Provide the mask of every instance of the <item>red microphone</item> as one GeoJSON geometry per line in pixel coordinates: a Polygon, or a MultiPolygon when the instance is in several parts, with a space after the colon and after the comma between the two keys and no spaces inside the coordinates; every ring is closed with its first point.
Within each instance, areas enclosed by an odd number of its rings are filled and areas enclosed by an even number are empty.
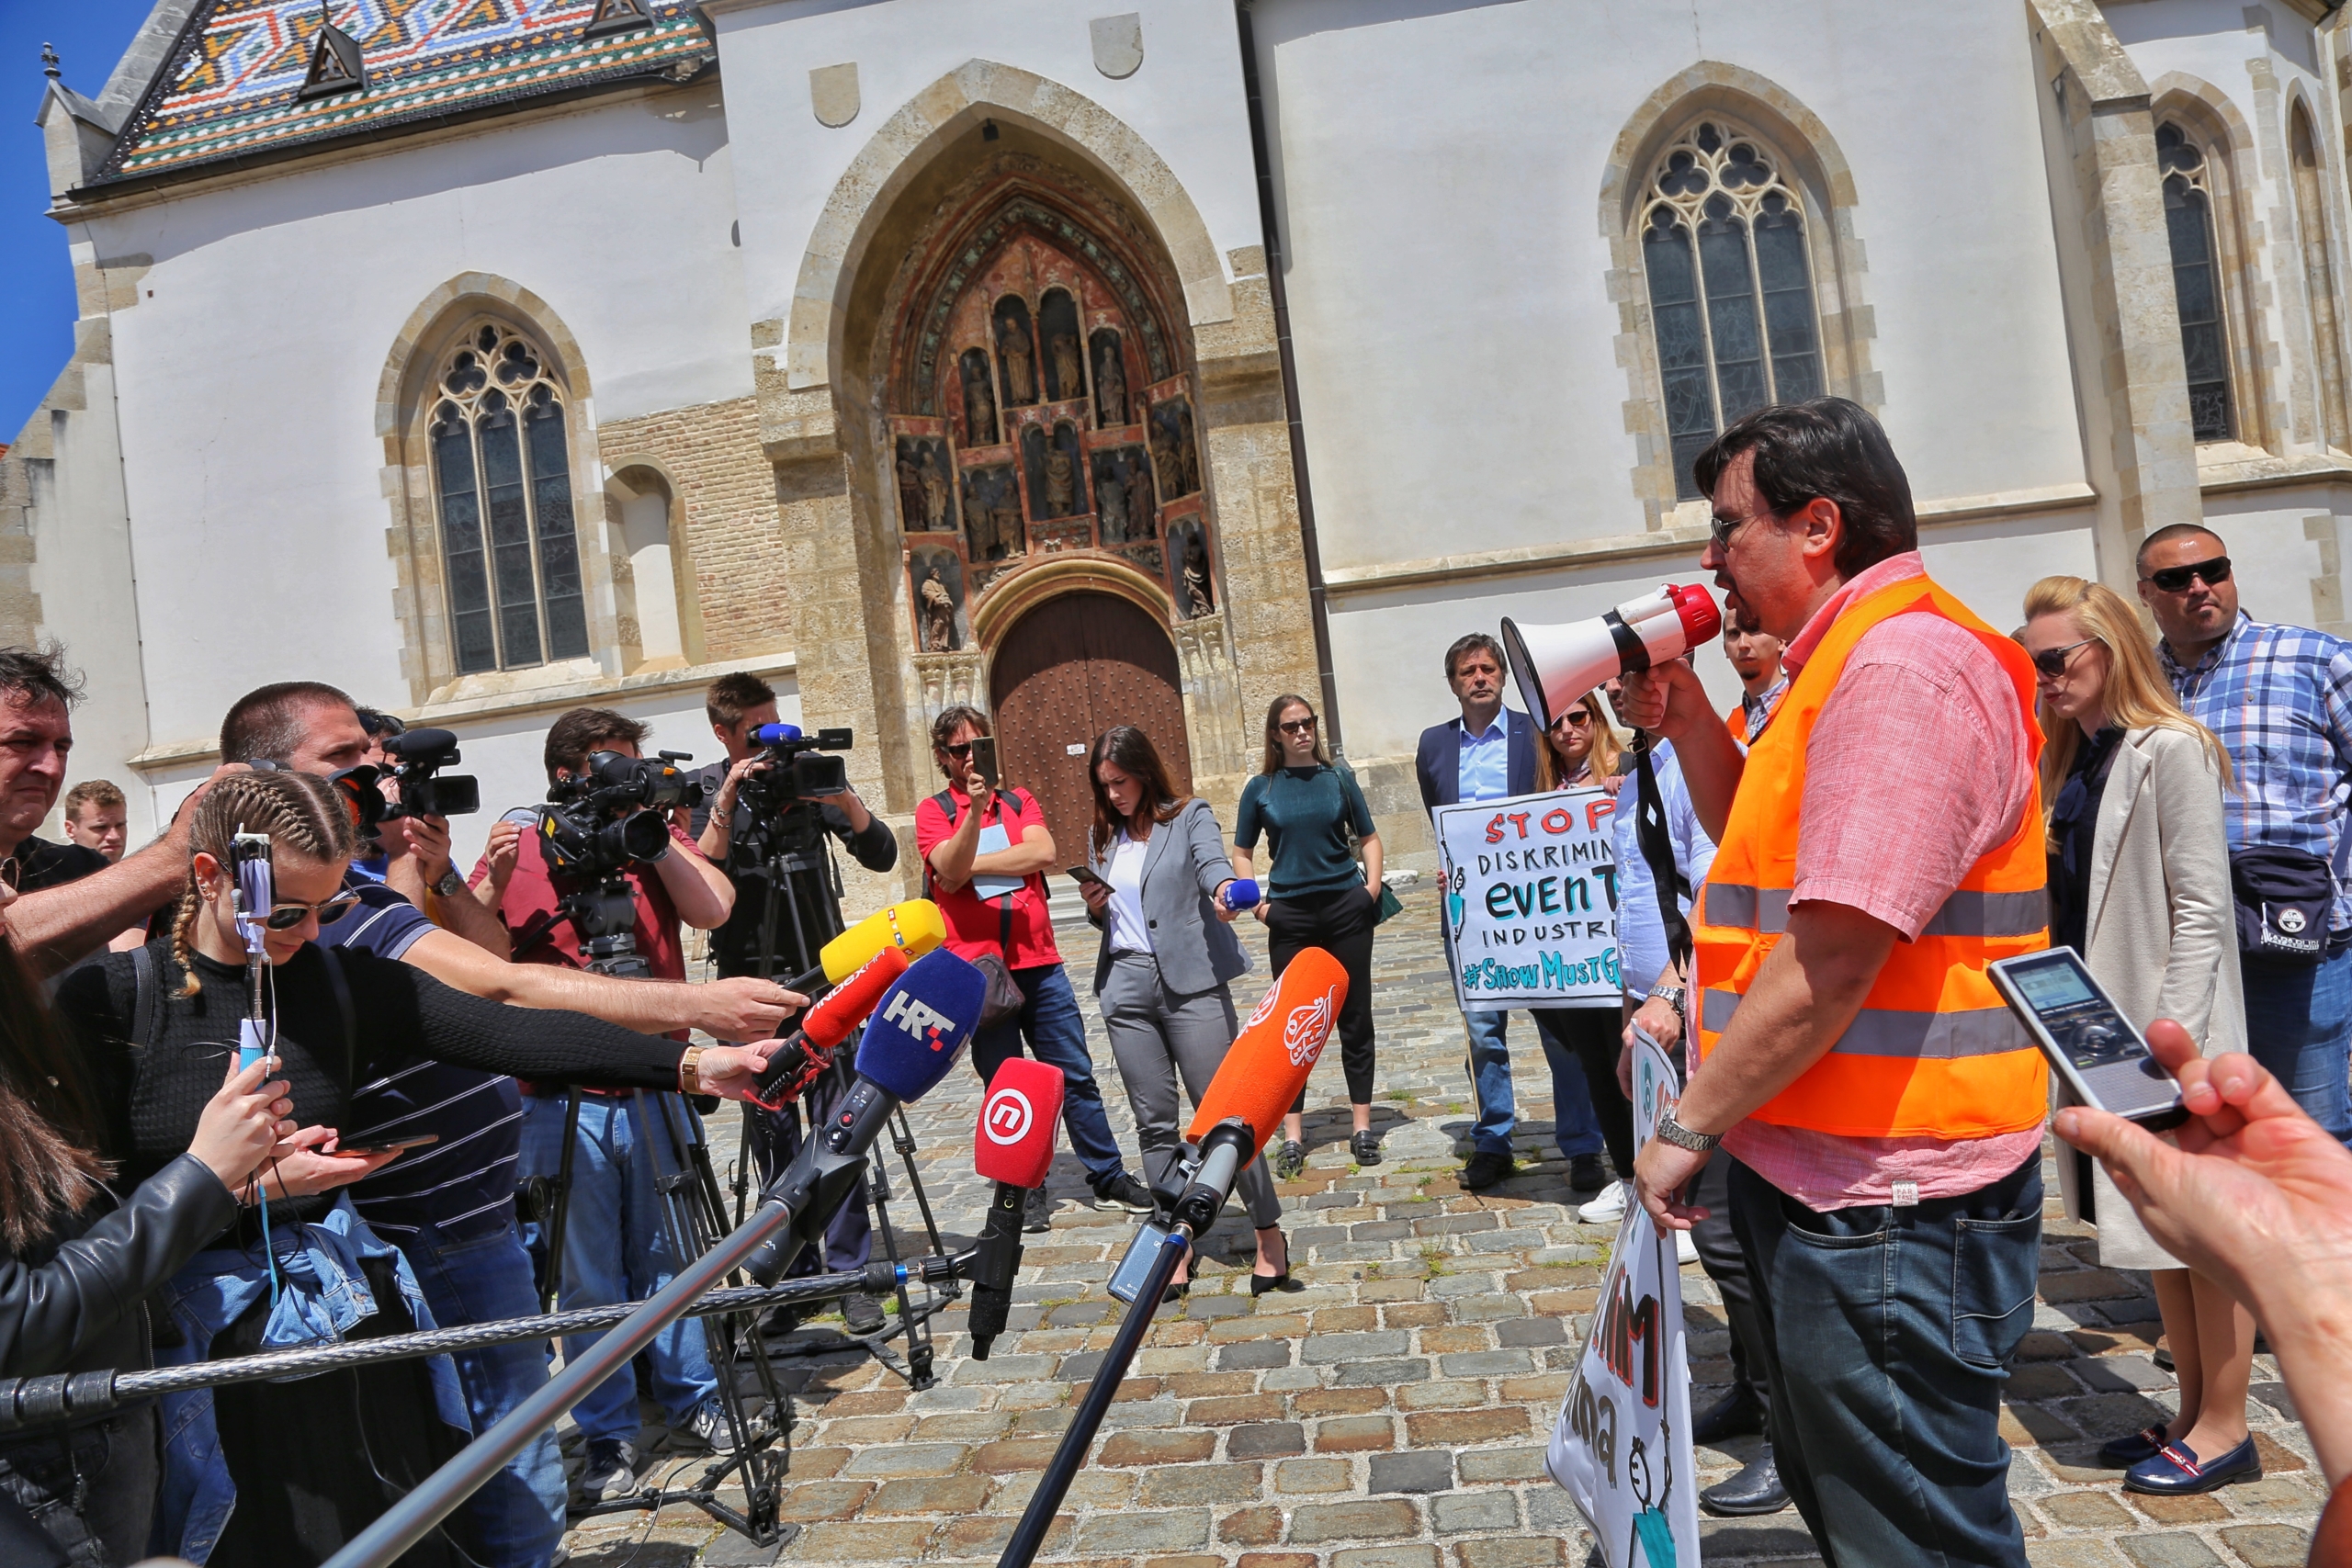
{"type": "Polygon", "coordinates": [[[985,1361],[994,1337],[1002,1332],[1008,1320],[1011,1286],[1022,1260],[1022,1224],[1027,1192],[1043,1186],[1051,1167],[1065,1090],[1064,1076],[1060,1068],[1021,1056],[1005,1061],[989,1085],[976,1129],[975,1165],[979,1175],[997,1183],[985,1225],[967,1272],[975,1286],[968,1323],[973,1359],[985,1361]]]}
{"type": "Polygon", "coordinates": [[[1306,1083],[1347,997],[1349,980],[1343,965],[1324,949],[1309,948],[1298,952],[1245,1023],[1200,1102],[1185,1138],[1197,1144],[1220,1123],[1236,1117],[1248,1123],[1252,1156],[1264,1147],[1306,1083]]]}
{"type": "Polygon", "coordinates": [[[831,1066],[833,1050],[875,1011],[888,989],[910,964],[907,953],[895,946],[884,946],[804,1012],[799,1028],[773,1055],[747,1100],[772,1111],[780,1111],[831,1066]]]}

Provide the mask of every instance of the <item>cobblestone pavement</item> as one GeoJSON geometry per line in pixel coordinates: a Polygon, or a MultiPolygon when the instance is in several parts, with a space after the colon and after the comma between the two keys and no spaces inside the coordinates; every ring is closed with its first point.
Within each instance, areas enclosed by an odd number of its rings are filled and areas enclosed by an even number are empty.
{"type": "MultiPolygon", "coordinates": [[[[1335,1050],[1309,1094],[1311,1168],[1283,1192],[1300,1293],[1249,1297],[1250,1233],[1237,1208],[1227,1211],[1188,1300],[1163,1309],[1048,1540],[1043,1560],[1139,1568],[1520,1568],[1585,1562],[1591,1540],[1540,1461],[1612,1235],[1577,1222],[1550,1133],[1549,1081],[1523,1021],[1510,1032],[1521,1086],[1520,1175],[1487,1194],[1464,1194],[1454,1180],[1471,1117],[1461,1037],[1424,889],[1383,932],[1375,961],[1384,1164],[1352,1167],[1335,1050]]],[[[1102,1289],[1135,1220],[1086,1208],[1081,1173],[1065,1149],[1051,1181],[1060,1203],[1051,1235],[1030,1237],[1010,1328],[985,1363],[967,1359],[962,1303],[938,1317],[938,1385],[916,1393],[858,1351],[797,1356],[783,1363],[799,1403],[784,1514],[799,1530],[781,1550],[754,1551],[684,1506],[589,1520],[569,1539],[579,1568],[687,1568],[688,1563],[994,1562],[1121,1312],[1102,1289]]],[[[2123,1494],[2117,1473],[2089,1468],[2098,1440],[2142,1427],[2174,1404],[2171,1377],[2151,1359],[2158,1329],[2145,1276],[2099,1269],[2088,1234],[2060,1218],[2052,1175],[2038,1316],[2007,1388],[2011,1485],[2037,1568],[2280,1568],[2302,1562],[2325,1488],[2271,1358],[2258,1357],[2251,1410],[2266,1478],[2205,1496],[2159,1500],[2123,1494]]],[[[952,1247],[974,1235],[986,1199],[968,1152],[980,1086],[961,1070],[914,1110],[920,1174],[952,1247]]],[[[1818,1562],[1792,1509],[1772,1518],[1702,1524],[1708,1562],[1818,1562]]],[[[1682,1277],[1699,1409],[1727,1378],[1725,1325],[1713,1290],[1694,1265],[1682,1277]]],[[[701,1468],[655,1425],[644,1433],[652,1479],[689,1480],[701,1468]]],[[[1724,1479],[1752,1452],[1750,1438],[1699,1452],[1700,1485],[1724,1479]]],[[[1097,1027],[1095,1055],[1114,1125],[1132,1150],[1131,1119],[1097,1027]]],[[[803,1351],[834,1341],[839,1319],[808,1325],[778,1348],[803,1351]]],[[[1248,925],[1261,969],[1236,987],[1244,1012],[1264,986],[1261,928],[1248,925]]],[[[731,1112],[714,1119],[723,1168],[732,1146],[731,1112]]],[[[1091,932],[1062,939],[1091,970],[1091,932]]],[[[892,1213],[919,1235],[909,1203],[892,1213]]]]}

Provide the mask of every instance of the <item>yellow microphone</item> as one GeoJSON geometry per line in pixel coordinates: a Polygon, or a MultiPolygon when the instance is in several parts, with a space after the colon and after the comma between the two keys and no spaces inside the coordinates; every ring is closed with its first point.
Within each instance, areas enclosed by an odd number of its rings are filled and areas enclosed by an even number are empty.
{"type": "Polygon", "coordinates": [[[832,939],[820,950],[819,965],[784,983],[787,989],[814,996],[850,977],[883,949],[896,947],[910,960],[940,947],[947,936],[944,918],[937,905],[927,898],[902,901],[877,910],[832,939]]]}

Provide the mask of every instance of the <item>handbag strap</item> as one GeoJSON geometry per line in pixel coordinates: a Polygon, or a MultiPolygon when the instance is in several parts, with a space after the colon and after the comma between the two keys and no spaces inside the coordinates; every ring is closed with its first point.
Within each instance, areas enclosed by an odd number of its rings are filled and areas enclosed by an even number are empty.
{"type": "MultiPolygon", "coordinates": [[[[999,900],[999,944],[1007,971],[1011,971],[1010,950],[1012,916],[1012,895],[1007,895],[999,900]]],[[[933,797],[942,809],[951,833],[955,829],[959,814],[952,791],[944,789],[933,797]]],[[[926,892],[935,894],[937,890],[935,875],[926,856],[923,863],[926,892]]],[[[1001,805],[1002,796],[1000,793],[993,798],[1001,805]]]]}
{"type": "Polygon", "coordinates": [[[1656,886],[1660,913],[1671,957],[1679,964],[1686,964],[1693,950],[1693,942],[1680,902],[1692,895],[1691,886],[1675,862],[1647,733],[1637,733],[1634,744],[1637,797],[1635,820],[1637,843],[1656,886]]]}

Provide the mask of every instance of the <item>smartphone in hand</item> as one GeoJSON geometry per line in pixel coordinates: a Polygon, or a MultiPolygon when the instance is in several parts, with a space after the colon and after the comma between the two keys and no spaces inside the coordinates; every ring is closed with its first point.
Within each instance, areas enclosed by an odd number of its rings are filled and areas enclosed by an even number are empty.
{"type": "Polygon", "coordinates": [[[973,768],[978,772],[991,791],[998,790],[1000,784],[1000,774],[996,739],[992,737],[976,737],[972,741],[971,760],[973,768]]]}
{"type": "Polygon", "coordinates": [[[1104,885],[1104,880],[1090,867],[1081,863],[1066,868],[1065,874],[1082,885],[1104,885]]]}

